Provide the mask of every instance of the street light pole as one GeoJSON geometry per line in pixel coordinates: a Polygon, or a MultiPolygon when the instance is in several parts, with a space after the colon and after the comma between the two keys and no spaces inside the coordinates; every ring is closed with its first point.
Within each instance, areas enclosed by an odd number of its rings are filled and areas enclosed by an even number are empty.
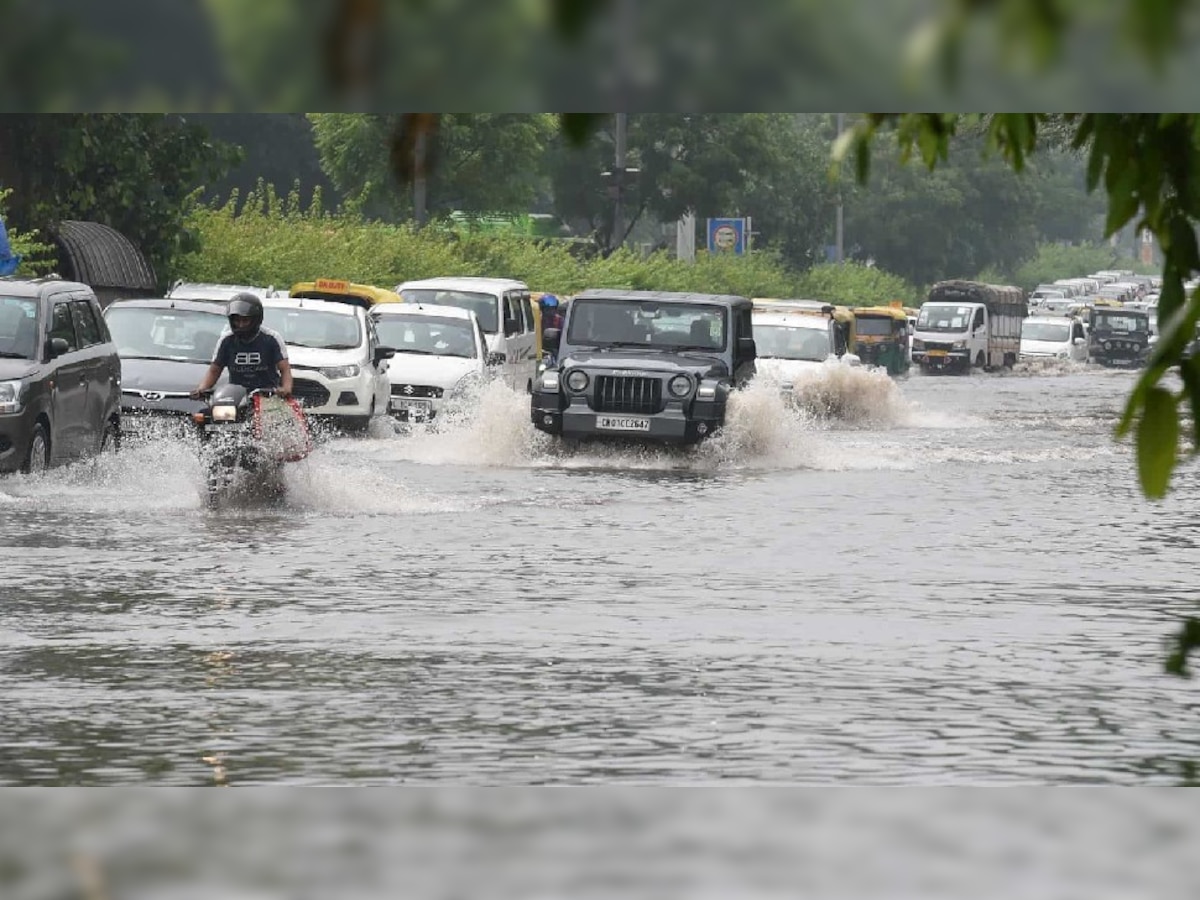
{"type": "Polygon", "coordinates": [[[623,242],[623,198],[626,167],[627,143],[627,114],[619,112],[615,114],[616,122],[615,126],[614,197],[613,241],[614,247],[623,242]]]}
{"type": "MultiPolygon", "coordinates": [[[[839,176],[839,182],[837,199],[836,220],[836,262],[841,263],[844,259],[844,216],[842,190],[839,176]]],[[[844,129],[844,113],[837,113],[837,135],[840,137],[844,129]]]]}

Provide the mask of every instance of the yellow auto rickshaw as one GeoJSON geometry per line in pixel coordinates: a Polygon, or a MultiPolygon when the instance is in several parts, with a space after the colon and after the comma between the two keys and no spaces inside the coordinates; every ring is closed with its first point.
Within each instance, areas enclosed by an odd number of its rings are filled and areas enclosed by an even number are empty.
{"type": "Polygon", "coordinates": [[[910,367],[909,346],[909,318],[904,309],[898,306],[859,307],[854,309],[857,333],[855,351],[864,364],[879,366],[886,369],[889,375],[895,376],[907,373],[910,367]]]}
{"type": "Polygon", "coordinates": [[[403,303],[403,298],[393,291],[369,285],[355,283],[343,280],[319,278],[314,281],[297,283],[290,289],[290,296],[351,304],[368,309],[380,303],[403,303]]]}

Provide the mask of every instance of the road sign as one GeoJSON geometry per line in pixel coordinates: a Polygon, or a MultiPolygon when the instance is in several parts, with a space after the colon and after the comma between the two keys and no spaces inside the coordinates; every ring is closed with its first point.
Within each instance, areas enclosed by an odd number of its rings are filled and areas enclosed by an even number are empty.
{"type": "Polygon", "coordinates": [[[746,219],[742,218],[708,218],[707,223],[707,248],[710,253],[731,253],[735,255],[743,255],[746,251],[746,238],[748,231],[746,219]]]}

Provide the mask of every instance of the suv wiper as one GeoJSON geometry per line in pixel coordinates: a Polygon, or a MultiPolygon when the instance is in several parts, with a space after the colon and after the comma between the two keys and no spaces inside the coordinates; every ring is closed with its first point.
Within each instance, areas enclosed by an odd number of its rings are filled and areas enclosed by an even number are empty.
{"type": "Polygon", "coordinates": [[[667,349],[681,351],[700,351],[712,354],[720,354],[723,350],[704,345],[668,345],[662,349],[667,349]]]}
{"type": "Polygon", "coordinates": [[[432,355],[447,355],[435,350],[428,350],[412,348],[395,348],[397,354],[432,355]]]}
{"type": "Polygon", "coordinates": [[[33,361],[30,358],[24,354],[8,351],[0,351],[0,358],[20,359],[33,361]]]}

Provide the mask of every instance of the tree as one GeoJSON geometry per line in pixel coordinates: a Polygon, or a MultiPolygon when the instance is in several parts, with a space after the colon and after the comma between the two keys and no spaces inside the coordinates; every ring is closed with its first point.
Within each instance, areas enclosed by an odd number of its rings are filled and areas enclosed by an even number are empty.
{"type": "Polygon", "coordinates": [[[13,190],[7,201],[13,222],[24,230],[43,229],[64,218],[103,222],[126,235],[144,252],[163,281],[180,251],[187,249],[189,237],[183,226],[191,195],[208,179],[219,176],[236,156],[230,148],[213,143],[203,129],[178,116],[158,114],[65,114],[59,115],[13,114],[0,116],[0,184],[13,190]]]}
{"type": "MultiPolygon", "coordinates": [[[[436,167],[428,186],[429,211],[437,216],[456,210],[478,213],[527,213],[541,189],[540,159],[555,127],[551,116],[541,114],[444,114],[429,144],[429,154],[436,167]]],[[[403,116],[353,113],[310,114],[322,169],[341,192],[360,201],[367,216],[395,221],[410,216],[414,210],[407,177],[401,182],[393,164],[393,136],[406,125],[403,116]]]]}

